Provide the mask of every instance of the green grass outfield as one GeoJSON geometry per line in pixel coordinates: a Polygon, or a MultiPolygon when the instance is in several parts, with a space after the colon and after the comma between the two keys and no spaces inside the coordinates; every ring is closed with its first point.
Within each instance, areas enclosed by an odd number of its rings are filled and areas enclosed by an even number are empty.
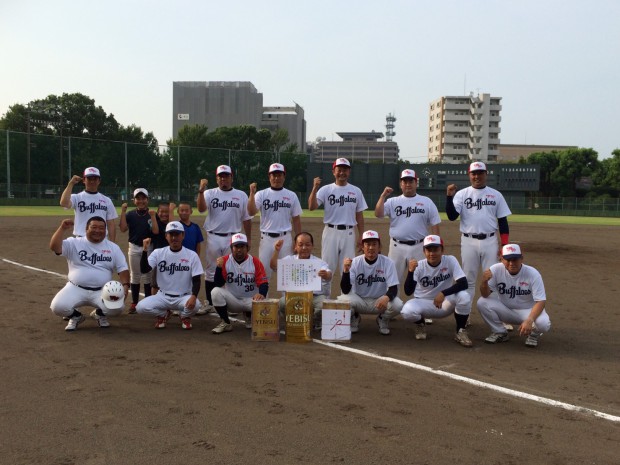
{"type": "MultiPolygon", "coordinates": [[[[620,218],[616,217],[593,217],[571,216],[539,215],[510,215],[510,222],[521,223],[574,224],[595,225],[616,226],[620,226],[620,218]]],[[[69,210],[64,210],[60,207],[52,206],[0,206],[0,217],[8,217],[21,216],[25,217],[40,216],[72,216],[73,212],[69,210]]],[[[303,216],[311,218],[323,216],[323,210],[318,210],[312,211],[304,210],[303,216]]],[[[365,218],[374,218],[374,214],[372,210],[368,210],[364,212],[365,218]]],[[[441,216],[442,220],[447,221],[446,215],[442,213],[441,216]]],[[[193,216],[196,217],[205,216],[195,212],[193,216]]],[[[120,216],[120,210],[118,207],[117,210],[120,216]]]]}

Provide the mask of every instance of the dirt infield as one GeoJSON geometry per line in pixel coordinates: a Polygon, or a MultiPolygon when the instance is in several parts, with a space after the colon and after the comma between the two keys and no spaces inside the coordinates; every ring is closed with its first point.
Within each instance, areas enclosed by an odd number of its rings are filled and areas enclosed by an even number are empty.
{"type": "MultiPolygon", "coordinates": [[[[233,332],[217,336],[210,333],[217,320],[211,316],[194,318],[194,331],[182,331],[175,321],[163,331],[154,330],[151,319],[129,314],[111,320],[113,327],[104,331],[88,319],[75,333],[64,332],[64,322],[50,313],[49,302],[65,282],[63,277],[15,265],[11,261],[65,275],[67,261],[48,250],[49,239],[62,217],[14,218],[1,218],[0,291],[4,316],[0,322],[2,380],[0,464],[290,464],[294,463],[397,464],[616,464],[620,455],[620,423],[584,412],[575,412],[515,397],[417,369],[338,350],[321,344],[251,343],[249,332],[237,323],[233,332]]],[[[620,417],[620,382],[617,266],[620,237],[619,227],[512,224],[511,239],[522,244],[526,262],[540,269],[545,281],[552,331],[543,337],[538,349],[527,349],[519,337],[498,346],[482,344],[488,332],[476,311],[470,331],[475,347],[468,350],[453,342],[454,321],[451,317],[428,327],[428,341],[415,341],[412,328],[399,318],[392,325],[392,336],[380,336],[373,318],[366,317],[349,347],[620,417]]],[[[447,252],[459,257],[458,224],[443,222],[441,228],[447,252]]],[[[304,228],[314,233],[316,252],[320,252],[321,220],[305,219],[304,228]]],[[[387,238],[386,221],[367,220],[367,229],[375,229],[387,238]]],[[[121,234],[117,242],[126,250],[126,235],[121,234]]]]}

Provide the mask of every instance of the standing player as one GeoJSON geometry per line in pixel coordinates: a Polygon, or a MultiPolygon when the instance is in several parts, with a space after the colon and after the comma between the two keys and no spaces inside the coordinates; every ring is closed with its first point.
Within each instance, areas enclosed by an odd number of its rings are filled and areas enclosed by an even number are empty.
{"type": "Polygon", "coordinates": [[[529,347],[537,347],[541,335],[549,331],[551,326],[550,319],[545,309],[546,299],[546,293],[541,275],[535,268],[523,264],[523,257],[520,247],[515,244],[509,244],[502,247],[501,263],[494,264],[488,269],[484,271],[480,288],[481,296],[477,302],[477,306],[483,319],[492,330],[492,334],[485,339],[486,343],[506,342],[509,338],[502,322],[520,325],[518,333],[522,336],[526,336],[525,345],[529,347]],[[492,292],[497,293],[497,298],[490,298],[492,292]]]}
{"type": "Polygon", "coordinates": [[[362,192],[358,187],[348,183],[352,166],[346,158],[338,158],[333,164],[334,183],[321,187],[321,177],[314,178],[313,186],[308,201],[310,211],[317,209],[320,205],[324,205],[324,221],[325,225],[322,236],[322,247],[321,256],[328,264],[331,270],[335,272],[341,264],[344,257],[354,257],[356,252],[356,239],[354,229],[357,225],[359,240],[357,244],[361,249],[361,240],[364,227],[363,211],[368,207],[362,192]]]}
{"type": "Polygon", "coordinates": [[[201,252],[201,243],[205,241],[200,226],[191,221],[191,215],[193,212],[191,205],[187,202],[180,202],[177,208],[174,203],[169,203],[169,221],[174,221],[174,210],[176,210],[179,216],[179,222],[184,226],[185,234],[183,242],[183,246],[195,252],[200,256],[201,252]]]}
{"type": "Polygon", "coordinates": [[[387,198],[394,190],[390,187],[386,187],[380,196],[375,208],[375,217],[380,218],[387,216],[390,220],[390,244],[388,257],[394,261],[398,277],[402,280],[410,259],[423,260],[425,256],[423,249],[423,241],[429,230],[434,235],[439,235],[439,225],[441,221],[437,207],[430,198],[417,194],[418,179],[414,170],[406,169],[401,172],[400,183],[402,195],[388,199],[387,198]]]}
{"type": "Polygon", "coordinates": [[[151,282],[152,273],[142,274],[140,271],[140,261],[142,253],[143,240],[159,233],[159,227],[156,220],[156,212],[148,208],[148,191],[143,188],[136,188],[133,193],[133,199],[136,209],[128,213],[127,212],[128,203],[121,204],[121,214],[119,228],[121,232],[125,232],[129,231],[128,238],[129,244],[128,252],[130,275],[132,302],[128,312],[131,314],[136,313],[136,306],[139,300],[140,285],[142,280],[144,287],[144,295],[147,297],[151,295],[151,282]]]}
{"type": "Polygon", "coordinates": [[[110,240],[106,239],[106,222],[102,217],[94,216],[87,220],[85,228],[85,236],[63,239],[64,232],[74,227],[74,221],[70,219],[64,219],[51,238],[49,248],[57,254],[66,257],[69,269],[68,276],[68,283],[56,295],[51,303],[51,309],[54,314],[69,319],[65,331],[74,331],[85,319],[84,315],[76,308],[88,305],[96,308],[89,315],[96,320],[101,328],[106,328],[110,326],[107,317],[119,314],[122,310],[122,304],[115,309],[108,309],[104,311],[102,299],[102,287],[111,280],[113,272],[117,271],[124,290],[125,299],[129,288],[129,273],[127,263],[123,254],[119,247],[110,240]]]}
{"type": "Polygon", "coordinates": [[[468,291],[473,301],[479,268],[486,270],[498,261],[499,249],[496,234],[499,228],[499,234],[502,246],[509,242],[509,229],[507,217],[511,212],[502,194],[496,190],[487,186],[487,169],[485,164],[481,162],[473,162],[468,169],[471,186],[457,192],[457,187],[454,183],[447,186],[446,212],[449,220],[454,222],[460,215],[461,247],[461,258],[463,267],[468,283],[468,291]]]}
{"type": "MultiPolygon", "coordinates": [[[[156,215],[156,220],[159,230],[158,234],[153,234],[152,242],[153,249],[162,248],[168,246],[168,243],[165,234],[165,229],[169,221],[170,204],[166,202],[161,202],[158,207],[156,215]]],[[[151,280],[151,291],[154,295],[159,289],[157,283],[157,274],[156,270],[153,270],[151,280]]]]}
{"type": "Polygon", "coordinates": [[[75,174],[68,183],[61,196],[60,205],[66,209],[71,208],[75,210],[74,220],[75,224],[73,231],[74,236],[84,236],[88,219],[95,216],[103,217],[107,224],[107,233],[110,240],[114,242],[116,239],[116,228],[114,220],[118,217],[116,210],[110,198],[98,192],[98,188],[101,182],[100,171],[94,167],[84,169],[83,178],[75,174]],[[74,186],[83,181],[85,185],[85,190],[76,194],[72,194],[72,190],[74,186]]]}
{"type": "Polygon", "coordinates": [[[215,286],[212,291],[213,305],[223,321],[211,331],[215,334],[232,331],[232,325],[228,316],[229,307],[234,311],[244,311],[245,327],[251,329],[252,302],[265,299],[268,292],[268,283],[263,264],[255,257],[248,254],[248,238],[243,234],[239,233],[232,236],[230,248],[231,253],[216,259],[215,286]]]}
{"type": "MultiPolygon", "coordinates": [[[[301,222],[300,217],[302,210],[298,197],[295,193],[283,187],[286,174],[284,166],[278,163],[274,163],[269,168],[268,177],[271,186],[256,193],[257,183],[250,184],[250,193],[248,203],[248,214],[253,216],[260,211],[260,223],[261,239],[259,247],[259,258],[262,264],[268,264],[274,251],[274,243],[283,241],[281,248],[279,258],[290,253],[293,247],[292,228],[295,235],[301,233],[301,222]]],[[[266,267],[267,279],[271,279],[272,272],[271,267],[266,267]]]]}
{"type": "Polygon", "coordinates": [[[214,280],[217,258],[227,254],[230,246],[230,239],[233,234],[239,233],[243,229],[248,239],[248,248],[249,250],[252,226],[251,222],[252,218],[247,212],[248,197],[244,192],[232,187],[233,177],[231,168],[226,165],[219,165],[216,170],[216,180],[218,187],[207,190],[208,179],[201,179],[197,199],[197,206],[200,213],[207,211],[208,215],[203,226],[208,235],[207,239],[205,280],[206,294],[209,306],[213,306],[211,291],[215,286],[214,280]]]}
{"type": "Polygon", "coordinates": [[[383,335],[390,335],[389,321],[401,311],[403,303],[397,295],[399,282],[393,261],[381,253],[380,237],[376,231],[369,230],[362,234],[362,246],[363,254],[352,259],[348,257],[344,259],[342,276],[340,285],[343,293],[338,299],[350,301],[351,305],[351,333],[358,332],[361,319],[360,313],[378,314],[376,321],[379,327],[379,332],[383,335]]]}
{"type": "Polygon", "coordinates": [[[143,273],[148,273],[153,269],[157,269],[158,283],[160,289],[158,293],[148,297],[139,302],[136,309],[138,313],[156,316],[155,328],[163,330],[172,314],[170,308],[178,312],[181,319],[181,328],[185,330],[192,329],[191,318],[202,305],[197,298],[201,285],[203,270],[199,256],[194,252],[182,246],[184,231],[183,225],[176,221],[170,221],[166,227],[166,237],[170,246],[163,248],[157,249],[147,256],[151,243],[150,237],[144,240],[141,261],[141,269],[143,273]]]}
{"type": "Polygon", "coordinates": [[[423,246],[426,259],[419,261],[411,259],[408,266],[408,273],[405,283],[405,292],[408,296],[414,293],[414,298],[406,302],[401,313],[404,319],[412,321],[416,324],[415,329],[415,339],[420,340],[426,339],[425,318],[444,318],[453,313],[456,321],[456,333],[454,340],[465,347],[472,347],[472,343],[465,328],[471,309],[471,297],[467,291],[468,284],[464,273],[454,256],[443,254],[443,241],[438,235],[429,235],[424,239],[423,246]]]}

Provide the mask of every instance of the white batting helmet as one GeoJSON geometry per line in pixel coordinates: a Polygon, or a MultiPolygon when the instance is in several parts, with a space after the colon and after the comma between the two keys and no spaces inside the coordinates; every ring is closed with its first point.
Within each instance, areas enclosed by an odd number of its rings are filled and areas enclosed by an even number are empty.
{"type": "Polygon", "coordinates": [[[103,286],[101,295],[101,299],[103,304],[106,308],[110,310],[114,310],[122,307],[124,304],[125,295],[123,286],[120,282],[116,281],[109,281],[103,286]]]}

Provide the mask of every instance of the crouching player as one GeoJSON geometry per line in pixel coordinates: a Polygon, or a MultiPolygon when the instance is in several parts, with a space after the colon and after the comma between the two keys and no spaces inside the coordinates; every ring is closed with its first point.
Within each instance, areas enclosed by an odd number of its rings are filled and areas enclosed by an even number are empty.
{"type": "Polygon", "coordinates": [[[541,275],[535,268],[523,264],[523,257],[519,245],[513,244],[507,244],[502,249],[501,263],[492,265],[489,269],[484,271],[480,288],[481,296],[476,304],[483,319],[492,330],[492,334],[485,339],[485,343],[496,343],[508,341],[508,334],[502,323],[520,324],[519,332],[520,336],[526,336],[525,345],[529,347],[537,347],[541,334],[550,330],[551,322],[545,309],[546,299],[546,293],[541,275]],[[497,293],[497,298],[490,298],[492,292],[497,293]]]}
{"type": "Polygon", "coordinates": [[[456,322],[456,333],[454,340],[465,347],[472,347],[472,343],[465,328],[471,309],[471,297],[467,291],[468,287],[467,279],[456,258],[450,255],[443,255],[443,240],[438,235],[430,235],[425,237],[423,244],[423,249],[426,259],[419,261],[411,259],[408,265],[408,273],[404,287],[406,295],[414,294],[414,298],[405,303],[401,313],[404,319],[415,322],[415,339],[420,340],[426,339],[425,318],[439,319],[454,314],[456,322]]]}

